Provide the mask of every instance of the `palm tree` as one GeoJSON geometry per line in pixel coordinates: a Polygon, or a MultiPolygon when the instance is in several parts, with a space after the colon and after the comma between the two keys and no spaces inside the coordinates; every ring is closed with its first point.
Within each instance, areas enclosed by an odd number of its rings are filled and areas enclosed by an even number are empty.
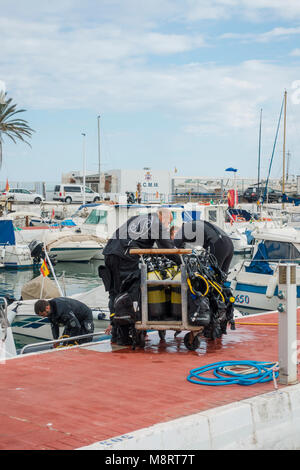
{"type": "Polygon", "coordinates": [[[32,134],[34,130],[30,128],[26,121],[15,116],[19,113],[25,112],[24,109],[17,110],[17,105],[12,103],[12,98],[7,98],[7,93],[0,92],[0,169],[2,165],[2,152],[3,136],[7,136],[9,138],[15,143],[17,143],[17,140],[21,140],[30,146],[30,145],[25,138],[31,138],[32,134]]]}

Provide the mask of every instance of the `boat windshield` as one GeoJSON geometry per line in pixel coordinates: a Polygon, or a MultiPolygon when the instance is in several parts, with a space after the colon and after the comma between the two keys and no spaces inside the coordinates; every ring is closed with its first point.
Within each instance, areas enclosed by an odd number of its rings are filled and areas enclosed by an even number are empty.
{"type": "Polygon", "coordinates": [[[300,260],[300,253],[296,247],[292,243],[275,241],[267,241],[267,239],[264,243],[267,253],[267,259],[272,260],[300,260]]]}
{"type": "Polygon", "coordinates": [[[107,211],[104,210],[94,209],[90,214],[84,223],[87,224],[97,225],[98,224],[106,224],[107,222],[107,211]]]}

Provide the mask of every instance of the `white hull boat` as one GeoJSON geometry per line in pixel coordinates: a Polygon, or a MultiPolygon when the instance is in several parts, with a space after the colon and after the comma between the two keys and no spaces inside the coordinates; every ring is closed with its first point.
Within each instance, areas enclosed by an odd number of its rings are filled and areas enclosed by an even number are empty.
{"type": "Polygon", "coordinates": [[[63,231],[58,234],[56,233],[48,233],[44,240],[48,254],[55,256],[56,261],[71,261],[75,262],[84,261],[89,261],[96,256],[101,254],[104,246],[103,239],[93,235],[77,234],[71,232],[63,231]]]}
{"type": "Polygon", "coordinates": [[[300,232],[292,228],[283,228],[281,229],[272,229],[265,231],[257,231],[254,235],[256,239],[252,260],[239,263],[230,271],[228,278],[228,285],[232,290],[236,300],[235,306],[247,309],[251,309],[272,311],[277,309],[279,303],[278,294],[278,267],[279,263],[296,263],[297,302],[300,306],[300,232]]]}
{"type": "Polygon", "coordinates": [[[31,252],[27,244],[16,243],[15,234],[13,224],[11,220],[0,220],[0,267],[6,269],[23,269],[32,268],[37,265],[33,260],[31,252]]]}
{"type": "Polygon", "coordinates": [[[252,248],[253,250],[253,245],[249,244],[248,241],[246,234],[241,232],[238,228],[233,228],[231,229],[227,229],[226,232],[232,241],[234,248],[234,252],[235,254],[244,253],[251,253],[252,248]]]}
{"type": "MultiPolygon", "coordinates": [[[[36,315],[34,311],[34,305],[37,299],[18,300],[8,306],[8,320],[11,324],[13,333],[16,334],[32,338],[40,341],[53,339],[50,323],[48,319],[36,315]]],[[[108,296],[103,286],[99,286],[85,293],[82,293],[69,296],[80,301],[81,301],[90,307],[93,313],[93,315],[95,330],[104,328],[109,324],[110,316],[108,306],[108,296]]],[[[61,327],[61,334],[63,330],[61,327]]]]}

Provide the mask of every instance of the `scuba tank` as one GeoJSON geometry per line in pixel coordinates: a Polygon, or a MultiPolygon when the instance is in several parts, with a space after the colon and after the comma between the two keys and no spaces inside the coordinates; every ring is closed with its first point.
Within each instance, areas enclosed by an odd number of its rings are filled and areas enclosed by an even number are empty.
{"type": "MultiPolygon", "coordinates": [[[[181,295],[181,287],[179,286],[171,286],[170,301],[171,301],[170,310],[171,315],[172,319],[177,320],[177,321],[182,320],[182,316],[181,295]]],[[[182,280],[181,279],[181,272],[179,271],[173,278],[173,280],[178,281],[182,280]]]]}
{"type": "MultiPolygon", "coordinates": [[[[164,286],[159,285],[157,286],[148,286],[148,316],[149,320],[162,320],[166,318],[168,313],[169,299],[167,293],[167,289],[164,288],[164,286]]],[[[160,271],[155,270],[147,273],[147,280],[163,280],[164,278],[160,271]]]]}

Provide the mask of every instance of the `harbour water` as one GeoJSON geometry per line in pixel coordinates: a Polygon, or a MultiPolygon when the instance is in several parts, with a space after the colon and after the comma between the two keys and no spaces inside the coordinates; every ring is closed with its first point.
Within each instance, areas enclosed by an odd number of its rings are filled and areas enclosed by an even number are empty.
{"type": "MultiPolygon", "coordinates": [[[[78,293],[85,292],[97,286],[102,282],[98,275],[98,268],[101,263],[101,260],[95,260],[87,263],[82,263],[64,262],[58,263],[55,267],[55,273],[59,283],[65,295],[68,296],[78,293]]],[[[40,273],[39,269],[28,269],[26,270],[4,270],[0,271],[0,295],[10,295],[17,299],[20,298],[23,285],[41,274],[40,273]]]]}

